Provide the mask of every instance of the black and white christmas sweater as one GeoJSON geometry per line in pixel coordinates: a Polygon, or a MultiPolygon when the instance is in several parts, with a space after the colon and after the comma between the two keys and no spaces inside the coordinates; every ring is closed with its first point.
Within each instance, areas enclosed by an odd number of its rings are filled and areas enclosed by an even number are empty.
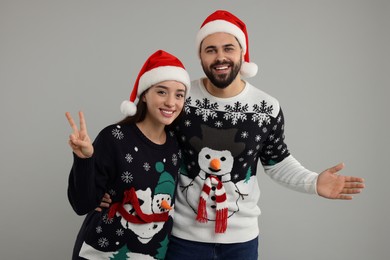
{"type": "Polygon", "coordinates": [[[119,259],[164,259],[172,226],[172,219],[176,187],[180,165],[181,155],[175,134],[170,130],[167,134],[166,144],[160,145],[156,144],[147,139],[135,125],[130,125],[112,125],[105,128],[101,131],[93,143],[94,149],[93,157],[88,159],[81,159],[74,155],[74,162],[69,176],[68,197],[71,204],[76,213],[80,215],[88,214],[85,219],[77,237],[73,254],[73,259],[119,259]],[[100,212],[95,211],[105,192],[109,193],[113,201],[111,207],[100,212]]]}
{"type": "Polygon", "coordinates": [[[172,234],[183,239],[202,242],[219,243],[233,243],[249,241],[259,235],[258,218],[260,211],[258,204],[260,193],[256,175],[258,162],[262,164],[265,172],[277,182],[290,188],[307,193],[316,193],[316,182],[318,174],[307,170],[292,157],[284,141],[284,117],[278,101],[274,98],[246,82],[242,92],[231,98],[218,98],[209,94],[200,79],[193,81],[190,94],[186,101],[185,108],[185,113],[176,129],[182,151],[184,165],[181,170],[177,192],[174,225],[172,234]]]}

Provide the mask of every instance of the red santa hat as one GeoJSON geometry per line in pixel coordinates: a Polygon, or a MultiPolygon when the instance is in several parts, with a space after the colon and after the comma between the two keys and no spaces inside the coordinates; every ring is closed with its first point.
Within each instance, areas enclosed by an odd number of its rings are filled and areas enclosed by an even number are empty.
{"type": "Polygon", "coordinates": [[[141,94],[146,90],[155,84],[163,81],[172,80],[180,82],[184,84],[186,88],[186,95],[187,97],[190,89],[190,79],[188,74],[184,66],[180,60],[176,57],[169,53],[162,50],[158,50],[149,57],[144,64],[139,73],[130,96],[130,100],[126,100],[121,103],[120,109],[123,114],[127,116],[135,115],[137,109],[136,105],[138,101],[141,94]]]}
{"type": "Polygon", "coordinates": [[[211,34],[219,32],[229,33],[236,37],[242,48],[244,53],[244,61],[241,68],[240,73],[243,77],[252,77],[256,75],[258,70],[258,66],[254,63],[250,62],[249,57],[249,53],[248,36],[245,23],[235,16],[229,12],[224,10],[217,10],[217,11],[208,16],[203,23],[196,37],[196,46],[199,54],[200,45],[204,38],[211,34]]]}

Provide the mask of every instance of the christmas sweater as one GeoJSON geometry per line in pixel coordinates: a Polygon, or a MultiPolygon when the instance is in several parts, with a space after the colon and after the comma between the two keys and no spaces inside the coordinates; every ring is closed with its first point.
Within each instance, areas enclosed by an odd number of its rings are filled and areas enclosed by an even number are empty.
{"type": "Polygon", "coordinates": [[[185,113],[176,129],[183,156],[183,166],[181,170],[177,192],[175,218],[172,234],[183,239],[194,241],[216,243],[234,243],[248,241],[257,237],[259,233],[258,218],[260,211],[258,204],[260,192],[256,175],[259,161],[267,174],[278,183],[298,191],[309,193],[316,193],[316,182],[318,174],[307,170],[296,160],[290,154],[284,139],[284,117],[278,101],[274,98],[246,82],[242,92],[231,98],[218,98],[209,94],[200,79],[193,81],[190,94],[186,101],[185,113]]]}
{"type": "Polygon", "coordinates": [[[179,171],[181,154],[175,134],[171,131],[168,132],[165,144],[159,145],[148,140],[135,125],[130,125],[112,125],[105,128],[101,131],[93,143],[94,149],[93,157],[88,159],[82,159],[74,155],[74,162],[69,176],[68,197],[71,204],[76,213],[80,215],[87,214],[79,233],[74,248],[73,259],[145,259],[164,259],[172,226],[172,220],[176,185],[179,171]],[[113,201],[109,209],[105,209],[101,212],[95,211],[105,192],[109,193],[113,201]]]}

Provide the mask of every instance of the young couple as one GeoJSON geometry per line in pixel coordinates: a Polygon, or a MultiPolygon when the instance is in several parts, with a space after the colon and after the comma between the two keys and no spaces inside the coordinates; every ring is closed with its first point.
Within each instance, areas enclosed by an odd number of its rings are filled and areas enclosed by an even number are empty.
{"type": "Polygon", "coordinates": [[[72,259],[258,259],[258,220],[260,212],[258,205],[260,193],[256,175],[259,159],[264,169],[265,173],[278,183],[294,190],[318,195],[326,198],[348,200],[364,188],[363,178],[338,175],[344,166],[340,164],[327,169],[320,174],[307,170],[291,155],[284,140],[284,119],[281,107],[277,100],[244,80],[257,74],[257,66],[249,60],[248,36],[245,23],[229,12],[219,9],[206,18],[196,36],[196,44],[203,71],[207,77],[190,82],[188,74],[179,59],[169,53],[159,50],[148,58],[137,77],[129,101],[122,102],[121,109],[126,116],[122,121],[104,128],[92,144],[87,132],[84,116],[81,111],[79,129],[69,113],[65,113],[73,130],[68,142],[74,153],[74,161],[69,177],[68,198],[77,214],[87,214],[76,241],[72,259]]]}

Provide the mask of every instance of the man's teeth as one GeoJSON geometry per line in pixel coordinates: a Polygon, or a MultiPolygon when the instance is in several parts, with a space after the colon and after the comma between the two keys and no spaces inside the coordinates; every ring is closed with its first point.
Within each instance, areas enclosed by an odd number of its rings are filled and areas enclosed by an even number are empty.
{"type": "Polygon", "coordinates": [[[224,66],[222,67],[217,67],[214,69],[219,70],[224,70],[228,68],[228,66],[224,66]]]}

